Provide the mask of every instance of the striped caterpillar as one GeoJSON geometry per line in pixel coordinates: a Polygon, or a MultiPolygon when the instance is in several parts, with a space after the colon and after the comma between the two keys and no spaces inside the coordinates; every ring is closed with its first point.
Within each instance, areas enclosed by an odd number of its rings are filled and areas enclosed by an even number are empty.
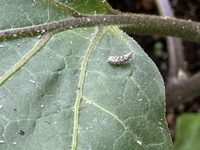
{"type": "Polygon", "coordinates": [[[122,65],[128,62],[132,57],[134,53],[135,52],[131,52],[129,53],[128,53],[122,56],[110,56],[108,59],[108,63],[112,64],[113,65],[122,65]]]}

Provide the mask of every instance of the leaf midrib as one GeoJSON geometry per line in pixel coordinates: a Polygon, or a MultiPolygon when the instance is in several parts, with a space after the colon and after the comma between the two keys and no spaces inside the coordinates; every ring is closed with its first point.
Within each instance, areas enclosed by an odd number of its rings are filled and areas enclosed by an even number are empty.
{"type": "Polygon", "coordinates": [[[81,65],[81,69],[79,79],[77,91],[75,104],[74,107],[74,124],[73,128],[72,143],[71,148],[72,150],[76,150],[77,144],[78,134],[79,116],[79,112],[80,104],[82,97],[83,87],[86,74],[87,67],[89,59],[93,51],[94,50],[97,43],[101,37],[103,32],[103,28],[102,26],[97,28],[95,35],[91,42],[91,43],[88,48],[84,57],[81,65]]]}

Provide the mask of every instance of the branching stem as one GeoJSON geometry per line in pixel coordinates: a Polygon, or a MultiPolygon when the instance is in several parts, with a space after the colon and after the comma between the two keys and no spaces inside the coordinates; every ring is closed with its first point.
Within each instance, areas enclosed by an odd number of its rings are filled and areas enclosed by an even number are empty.
{"type": "Polygon", "coordinates": [[[12,29],[11,29],[0,31],[0,41],[10,38],[17,38],[25,36],[30,36],[39,35],[49,31],[58,30],[58,32],[71,28],[84,27],[91,27],[99,25],[109,26],[110,25],[115,25],[121,27],[128,27],[136,34],[158,34],[166,36],[175,36],[180,37],[187,40],[199,42],[200,44],[200,23],[185,20],[172,18],[148,15],[130,14],[121,14],[119,15],[110,15],[94,16],[90,16],[74,18],[69,19],[61,21],[54,22],[46,24],[38,25],[27,27],[12,29]]]}

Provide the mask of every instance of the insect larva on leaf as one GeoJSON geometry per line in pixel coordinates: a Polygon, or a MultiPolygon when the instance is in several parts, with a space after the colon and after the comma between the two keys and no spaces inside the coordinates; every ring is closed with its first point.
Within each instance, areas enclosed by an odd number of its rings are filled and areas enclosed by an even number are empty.
{"type": "Polygon", "coordinates": [[[122,65],[128,62],[132,57],[134,53],[135,52],[131,52],[129,53],[128,53],[122,56],[110,56],[108,59],[108,63],[112,64],[113,65],[122,65]]]}

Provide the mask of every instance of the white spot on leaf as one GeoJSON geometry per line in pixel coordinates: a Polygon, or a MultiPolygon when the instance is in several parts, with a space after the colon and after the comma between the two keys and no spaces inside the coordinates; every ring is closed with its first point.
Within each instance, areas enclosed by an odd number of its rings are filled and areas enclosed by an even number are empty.
{"type": "Polygon", "coordinates": [[[142,142],[138,140],[135,141],[140,145],[142,145],[142,142]]]}
{"type": "Polygon", "coordinates": [[[0,144],[2,144],[6,142],[2,140],[1,141],[0,139],[0,144]]]}
{"type": "Polygon", "coordinates": [[[28,80],[32,83],[35,84],[35,81],[33,80],[28,80]]]}

